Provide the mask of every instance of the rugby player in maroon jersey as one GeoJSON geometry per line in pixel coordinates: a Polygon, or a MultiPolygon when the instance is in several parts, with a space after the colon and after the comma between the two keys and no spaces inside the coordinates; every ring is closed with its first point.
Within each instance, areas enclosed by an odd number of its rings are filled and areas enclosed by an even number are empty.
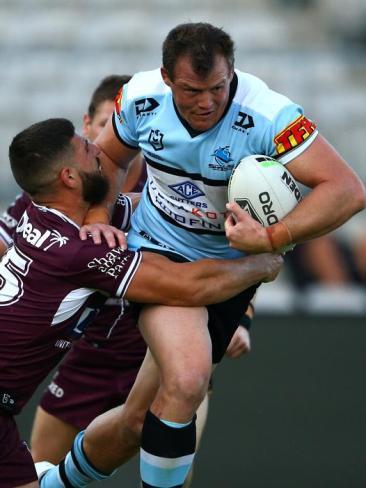
{"type": "MultiPolygon", "coordinates": [[[[111,248],[103,241],[96,246],[91,238],[80,240],[79,231],[89,207],[105,198],[109,186],[100,165],[98,147],[76,134],[72,123],[65,119],[50,119],[33,125],[18,134],[11,143],[9,153],[12,171],[19,186],[30,195],[32,202],[23,215],[15,231],[13,244],[0,262],[0,363],[1,367],[0,386],[0,463],[2,487],[36,488],[38,484],[31,456],[18,434],[14,418],[33,394],[34,390],[70,347],[73,340],[79,338],[91,320],[109,296],[125,297],[128,301],[189,307],[215,303],[229,298],[261,281],[269,281],[275,278],[282,264],[282,257],[270,253],[233,260],[204,260],[193,263],[177,263],[154,253],[124,250],[124,232],[101,224],[100,231],[117,238],[120,245],[111,248]]],[[[116,213],[114,223],[118,226],[125,217],[124,212],[131,203],[126,198],[116,213]]]]}

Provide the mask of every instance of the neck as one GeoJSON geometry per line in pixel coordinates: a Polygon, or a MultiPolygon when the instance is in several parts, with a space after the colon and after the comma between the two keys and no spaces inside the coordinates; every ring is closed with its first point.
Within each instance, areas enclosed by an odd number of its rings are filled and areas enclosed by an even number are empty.
{"type": "Polygon", "coordinates": [[[70,203],[66,196],[62,198],[58,195],[55,199],[51,196],[43,198],[32,198],[35,203],[58,211],[64,214],[78,225],[82,226],[86,215],[90,207],[90,204],[83,201],[76,201],[75,199],[70,203]]]}

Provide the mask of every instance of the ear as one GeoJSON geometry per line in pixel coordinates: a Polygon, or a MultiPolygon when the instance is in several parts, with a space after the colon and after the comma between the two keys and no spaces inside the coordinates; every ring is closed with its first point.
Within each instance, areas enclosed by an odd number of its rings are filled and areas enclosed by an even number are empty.
{"type": "Polygon", "coordinates": [[[161,67],[161,74],[164,82],[167,86],[171,87],[172,85],[172,81],[171,81],[167,72],[165,68],[163,67],[161,67]]]}
{"type": "Polygon", "coordinates": [[[86,112],[83,117],[83,125],[82,130],[83,134],[87,139],[89,135],[89,130],[91,123],[91,118],[86,112]]]}
{"type": "Polygon", "coordinates": [[[75,188],[78,184],[78,180],[77,173],[75,169],[76,168],[68,167],[63,167],[60,171],[59,175],[60,179],[65,186],[69,188],[75,188]]]}

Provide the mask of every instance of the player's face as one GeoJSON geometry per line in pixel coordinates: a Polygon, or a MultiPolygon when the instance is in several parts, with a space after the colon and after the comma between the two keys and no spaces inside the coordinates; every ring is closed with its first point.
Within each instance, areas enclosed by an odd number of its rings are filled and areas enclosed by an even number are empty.
{"type": "Polygon", "coordinates": [[[165,82],[171,88],[176,106],[180,114],[191,127],[198,131],[206,131],[215,125],[219,120],[223,114],[227,105],[230,91],[230,85],[233,75],[224,56],[217,55],[211,72],[204,78],[194,72],[189,56],[182,56],[177,60],[174,72],[174,81],[171,81],[163,67],[162,70],[162,75],[165,82]]]}
{"type": "Polygon", "coordinates": [[[113,112],[114,108],[114,102],[110,100],[107,100],[99,104],[93,118],[86,114],[84,115],[83,124],[83,135],[91,141],[94,141],[106,124],[108,120],[111,116],[113,112]]]}
{"type": "Polygon", "coordinates": [[[100,149],[95,144],[88,142],[88,140],[77,135],[74,137],[75,153],[75,159],[80,177],[82,186],[82,194],[84,201],[93,204],[97,204],[104,200],[107,195],[109,188],[109,183],[107,177],[103,175],[99,157],[100,149]]]}

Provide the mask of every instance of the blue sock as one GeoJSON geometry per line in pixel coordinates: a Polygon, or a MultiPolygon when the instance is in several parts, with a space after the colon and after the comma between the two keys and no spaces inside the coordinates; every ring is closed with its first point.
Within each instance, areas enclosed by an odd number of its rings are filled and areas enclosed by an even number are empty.
{"type": "Polygon", "coordinates": [[[40,482],[40,488],[81,488],[94,481],[99,481],[107,478],[113,475],[115,471],[110,474],[105,474],[99,471],[90,463],[85,454],[83,449],[83,445],[84,432],[80,432],[75,438],[71,451],[66,456],[64,460],[58,465],[46,472],[40,482]]]}
{"type": "Polygon", "coordinates": [[[165,421],[156,417],[151,411],[148,411],[143,425],[140,455],[140,470],[143,488],[178,488],[182,487],[191,467],[194,458],[196,441],[196,437],[195,418],[186,424],[181,424],[173,422],[165,421]]]}

